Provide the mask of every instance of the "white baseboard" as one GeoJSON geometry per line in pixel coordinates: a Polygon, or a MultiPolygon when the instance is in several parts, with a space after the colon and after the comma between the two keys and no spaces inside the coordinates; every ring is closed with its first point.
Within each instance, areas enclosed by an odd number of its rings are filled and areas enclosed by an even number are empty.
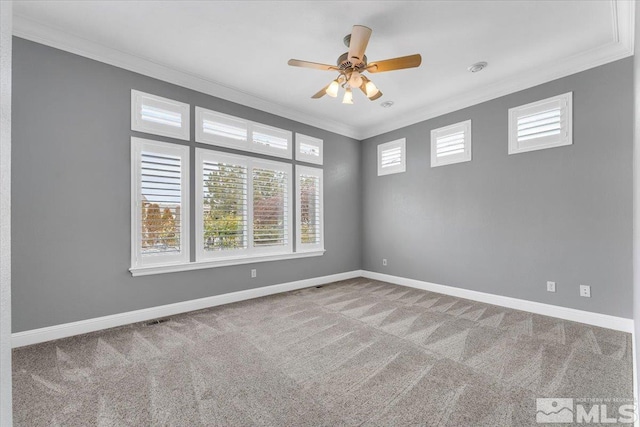
{"type": "Polygon", "coordinates": [[[362,277],[383,281],[413,288],[435,292],[471,300],[558,318],[621,331],[632,333],[634,329],[634,320],[630,319],[558,306],[487,293],[475,291],[390,275],[363,270],[362,277]]]}
{"type": "Polygon", "coordinates": [[[211,307],[250,299],[319,285],[337,281],[359,277],[363,274],[361,270],[352,271],[291,282],[240,291],[149,308],[95,318],[21,332],[12,334],[12,347],[15,348],[115,327],[159,318],[211,307]]]}

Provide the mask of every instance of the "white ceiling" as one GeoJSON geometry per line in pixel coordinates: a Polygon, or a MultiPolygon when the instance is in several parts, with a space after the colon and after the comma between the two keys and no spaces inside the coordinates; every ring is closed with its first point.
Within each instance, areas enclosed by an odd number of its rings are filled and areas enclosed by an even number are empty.
{"type": "Polygon", "coordinates": [[[294,119],[358,138],[371,136],[631,55],[633,51],[633,2],[623,0],[583,1],[557,1],[465,1],[393,2],[323,1],[309,2],[239,1],[19,1],[14,6],[16,35],[40,42],[294,119]],[[286,66],[290,58],[333,64],[338,56],[347,50],[342,40],[355,23],[374,29],[366,52],[369,62],[417,53],[422,54],[423,62],[420,68],[369,75],[385,95],[377,101],[368,101],[361,92],[354,93],[354,105],[342,105],[339,99],[326,97],[315,101],[309,97],[336,77],[336,73],[286,66]],[[467,71],[468,66],[480,60],[490,63],[484,71],[474,74],[467,71]],[[393,108],[380,108],[380,102],[394,101],[393,108]]]}

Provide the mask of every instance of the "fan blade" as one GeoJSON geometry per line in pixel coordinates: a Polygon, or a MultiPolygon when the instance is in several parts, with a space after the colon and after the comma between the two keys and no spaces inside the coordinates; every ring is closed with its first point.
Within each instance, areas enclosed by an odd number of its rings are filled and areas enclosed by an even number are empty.
{"type": "Polygon", "coordinates": [[[326,91],[331,84],[330,82],[328,85],[327,85],[318,92],[311,97],[313,99],[318,99],[326,95],[326,91]]]}
{"type": "Polygon", "coordinates": [[[367,70],[372,73],[383,72],[416,67],[420,66],[421,62],[421,54],[416,54],[407,56],[369,63],[367,70]]]}
{"type": "Polygon", "coordinates": [[[288,61],[288,65],[293,66],[316,69],[321,70],[326,70],[333,71],[337,70],[340,71],[338,67],[326,64],[317,63],[306,61],[299,60],[295,59],[291,59],[288,61]]]}
{"type": "Polygon", "coordinates": [[[352,64],[357,65],[363,62],[365,51],[369,41],[372,31],[370,28],[359,25],[354,25],[352,31],[349,44],[349,60],[352,64]]]}

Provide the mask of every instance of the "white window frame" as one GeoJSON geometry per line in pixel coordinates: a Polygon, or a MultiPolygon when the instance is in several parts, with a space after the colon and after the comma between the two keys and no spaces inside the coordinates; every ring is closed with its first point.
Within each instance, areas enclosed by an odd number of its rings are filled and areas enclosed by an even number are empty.
{"type": "Polygon", "coordinates": [[[377,154],[378,176],[382,176],[391,174],[402,173],[406,171],[406,138],[399,139],[378,145],[377,150],[377,154]],[[399,165],[383,168],[382,165],[382,153],[387,150],[392,149],[400,146],[401,152],[401,161],[399,165]]]}
{"type": "Polygon", "coordinates": [[[468,120],[447,126],[431,130],[430,136],[431,152],[431,168],[441,166],[470,161],[472,160],[472,143],[471,120],[468,120]],[[463,131],[464,137],[464,152],[458,154],[447,156],[440,158],[437,157],[437,139],[455,134],[463,131]]]}
{"type": "Polygon", "coordinates": [[[319,165],[323,165],[323,140],[299,133],[295,133],[295,145],[296,155],[295,157],[297,161],[300,161],[319,165]],[[319,156],[315,156],[304,153],[301,152],[301,144],[304,143],[318,147],[319,152],[319,156]]]}
{"type": "Polygon", "coordinates": [[[573,143],[572,132],[573,127],[572,122],[573,115],[572,110],[572,91],[564,94],[509,109],[508,114],[508,155],[533,151],[570,145],[573,143]],[[553,107],[561,109],[561,113],[564,120],[560,135],[555,135],[527,141],[519,142],[517,134],[518,130],[517,125],[518,118],[524,115],[534,114],[553,107]]]}
{"type": "Polygon", "coordinates": [[[298,165],[296,168],[296,193],[295,197],[296,201],[296,251],[299,252],[324,250],[324,209],[323,176],[323,170],[319,168],[298,165]],[[319,242],[314,244],[306,243],[302,243],[301,226],[301,220],[302,216],[301,211],[302,206],[300,190],[301,186],[301,175],[305,175],[317,177],[319,178],[320,221],[319,225],[320,231],[319,235],[320,237],[319,242]]]}
{"type": "Polygon", "coordinates": [[[292,165],[288,163],[261,159],[252,157],[219,152],[211,150],[196,148],[196,262],[213,261],[219,261],[225,265],[234,260],[251,260],[268,255],[293,255],[293,250],[293,202],[292,165]],[[204,219],[203,214],[204,204],[203,160],[215,162],[222,161],[240,165],[247,166],[247,248],[237,249],[226,251],[204,251],[204,219]],[[285,246],[263,247],[254,247],[253,238],[253,168],[261,168],[282,171],[287,173],[287,224],[286,229],[288,241],[285,246]]]}
{"type": "Polygon", "coordinates": [[[190,231],[189,220],[190,216],[189,209],[189,178],[190,174],[189,147],[181,145],[133,137],[131,141],[131,243],[131,269],[152,266],[167,266],[188,263],[190,259],[190,246],[189,239],[190,231]],[[141,210],[141,166],[142,154],[144,150],[152,151],[157,153],[181,157],[181,183],[180,254],[158,254],[143,256],[141,251],[142,245],[141,229],[142,225],[141,210]]]}
{"type": "Polygon", "coordinates": [[[243,151],[252,152],[288,159],[292,158],[293,149],[292,145],[293,135],[291,131],[266,125],[237,117],[196,106],[195,110],[196,120],[195,126],[196,130],[196,142],[206,144],[230,148],[243,151]],[[218,118],[229,121],[233,121],[243,125],[247,131],[246,137],[246,141],[239,141],[205,133],[203,129],[204,120],[208,118],[213,119],[218,118]],[[282,134],[287,140],[287,150],[274,148],[255,143],[253,141],[253,133],[258,130],[282,134]]]}
{"type": "Polygon", "coordinates": [[[188,104],[131,89],[131,129],[135,131],[190,141],[190,105],[188,104]],[[155,103],[159,103],[166,107],[167,111],[181,114],[182,121],[180,127],[175,127],[147,121],[142,119],[142,108],[145,100],[149,100],[155,103]]]}

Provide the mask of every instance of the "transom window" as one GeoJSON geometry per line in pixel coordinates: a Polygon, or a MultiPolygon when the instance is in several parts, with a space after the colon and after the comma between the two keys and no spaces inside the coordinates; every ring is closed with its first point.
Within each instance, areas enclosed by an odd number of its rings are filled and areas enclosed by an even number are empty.
{"type": "Polygon", "coordinates": [[[509,109],[509,143],[508,150],[509,154],[514,154],[569,145],[573,144],[572,135],[572,93],[570,92],[558,96],[509,109]]]}

